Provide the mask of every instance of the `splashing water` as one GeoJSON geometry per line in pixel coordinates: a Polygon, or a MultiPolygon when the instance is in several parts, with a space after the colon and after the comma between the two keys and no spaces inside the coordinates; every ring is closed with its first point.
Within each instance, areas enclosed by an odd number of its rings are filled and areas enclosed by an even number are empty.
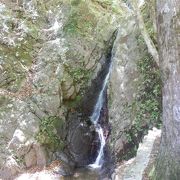
{"type": "Polygon", "coordinates": [[[90,167],[95,168],[100,168],[102,165],[102,159],[104,155],[103,148],[104,150],[105,143],[105,139],[103,133],[103,129],[101,127],[97,127],[99,128],[96,128],[96,132],[98,133],[101,145],[100,144],[100,149],[97,157],[94,163],[89,165],[90,167]]]}
{"type": "Polygon", "coordinates": [[[96,131],[98,134],[100,142],[100,147],[97,158],[96,159],[94,163],[89,165],[89,167],[94,168],[101,168],[102,164],[102,160],[104,155],[105,137],[104,138],[103,130],[101,126],[98,122],[100,115],[101,110],[103,106],[104,98],[104,92],[106,88],[109,78],[110,74],[111,66],[110,64],[109,71],[106,76],[104,81],[103,84],[102,90],[101,90],[97,101],[92,115],[90,118],[93,124],[95,125],[96,131]]]}

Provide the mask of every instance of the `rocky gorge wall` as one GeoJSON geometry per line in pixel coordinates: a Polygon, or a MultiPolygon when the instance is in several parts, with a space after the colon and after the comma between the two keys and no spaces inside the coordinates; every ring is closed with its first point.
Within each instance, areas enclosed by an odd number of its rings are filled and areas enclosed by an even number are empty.
{"type": "MultiPolygon", "coordinates": [[[[148,51],[147,47],[137,23],[136,15],[131,7],[126,5],[128,12],[121,22],[112,52],[113,67],[110,81],[109,92],[109,121],[112,127],[112,133],[110,137],[109,143],[118,162],[119,161],[135,156],[139,144],[149,128],[151,129],[154,126],[159,127],[161,123],[161,112],[162,108],[161,101],[161,83],[160,72],[156,63],[148,51]]],[[[150,18],[151,11],[148,6],[147,4],[143,5],[142,13],[148,33],[156,45],[155,37],[157,37],[153,28],[153,19],[150,18]]]]}
{"type": "MultiPolygon", "coordinates": [[[[103,77],[106,71],[109,59],[113,61],[113,65],[108,92],[109,119],[111,126],[111,135],[108,141],[118,160],[121,160],[122,156],[126,155],[127,144],[138,135],[142,127],[146,126],[148,122],[158,119],[158,114],[156,114],[156,110],[159,105],[156,101],[147,101],[159,96],[159,90],[155,91],[158,80],[150,79],[150,82],[155,81],[153,87],[146,86],[144,79],[149,79],[145,77],[143,68],[148,72],[153,70],[153,76],[157,77],[157,72],[152,60],[147,52],[146,46],[142,39],[136,23],[136,19],[132,10],[121,1],[95,0],[86,1],[80,0],[56,0],[50,1],[40,0],[24,0],[15,2],[9,0],[0,2],[0,24],[1,28],[0,35],[0,170],[0,177],[10,177],[26,169],[35,166],[41,167],[45,166],[53,160],[58,159],[73,167],[85,165],[92,161],[89,157],[89,154],[93,153],[91,148],[94,137],[93,128],[89,123],[89,116],[91,112],[102,83],[103,77]],[[147,90],[154,92],[154,96],[142,98],[142,93],[147,90]],[[147,63],[142,63],[141,59],[145,59],[146,56],[147,63]],[[150,117],[150,112],[153,112],[154,117],[150,117]],[[151,108],[148,111],[144,106],[151,108]],[[134,102],[140,102],[138,105],[134,102]]],[[[107,110],[107,103],[103,108],[107,110]]]]}
{"type": "Polygon", "coordinates": [[[104,1],[91,1],[87,2],[79,0],[69,1],[64,0],[50,1],[2,1],[0,4],[0,21],[1,25],[0,44],[0,126],[0,173],[1,177],[10,177],[20,172],[25,168],[29,168],[36,165],[42,167],[53,160],[59,158],[65,161],[68,159],[65,154],[61,154],[64,148],[69,148],[70,154],[74,154],[71,150],[71,142],[68,146],[66,139],[70,136],[67,132],[67,127],[74,133],[78,134],[80,132],[73,132],[79,122],[75,108],[82,98],[87,88],[100,70],[108,50],[110,41],[115,31],[119,25],[118,23],[121,13],[121,8],[117,2],[111,3],[104,1]],[[76,112],[72,119],[69,117],[71,112],[76,112]]]}

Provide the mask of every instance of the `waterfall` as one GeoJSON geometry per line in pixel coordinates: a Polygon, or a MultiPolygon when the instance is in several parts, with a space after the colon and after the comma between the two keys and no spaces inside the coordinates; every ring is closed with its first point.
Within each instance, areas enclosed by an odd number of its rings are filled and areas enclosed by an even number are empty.
{"type": "Polygon", "coordinates": [[[100,168],[102,165],[102,161],[104,154],[105,138],[103,132],[103,130],[101,126],[98,122],[100,115],[101,110],[103,106],[104,100],[104,93],[105,89],[106,89],[110,74],[111,66],[111,64],[110,63],[109,71],[106,76],[104,80],[102,88],[99,95],[95,106],[92,114],[90,118],[92,123],[95,125],[96,131],[98,134],[100,142],[100,148],[98,152],[98,155],[94,163],[89,165],[89,167],[96,168],[100,168]]]}

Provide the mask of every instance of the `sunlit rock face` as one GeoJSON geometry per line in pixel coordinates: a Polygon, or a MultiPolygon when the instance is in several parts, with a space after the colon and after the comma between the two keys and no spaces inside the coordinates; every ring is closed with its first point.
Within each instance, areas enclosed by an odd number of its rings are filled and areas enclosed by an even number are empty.
{"type": "MultiPolygon", "coordinates": [[[[50,128],[49,121],[44,121],[51,117],[55,117],[59,120],[57,129],[52,130],[52,138],[58,137],[62,141],[63,147],[71,147],[71,144],[67,145],[65,141],[66,137],[67,118],[67,114],[74,111],[79,101],[84,97],[84,93],[101,68],[100,60],[109,48],[109,42],[114,32],[119,25],[119,21],[123,10],[118,1],[113,1],[113,4],[98,0],[85,2],[80,0],[68,0],[38,1],[30,0],[12,1],[1,1],[0,6],[0,25],[1,29],[0,34],[0,169],[0,177],[6,177],[17,174],[27,167],[31,167],[35,165],[44,166],[50,161],[59,157],[65,161],[67,160],[66,156],[61,154],[62,148],[53,148],[48,144],[50,138],[46,133],[46,128],[50,128]],[[49,139],[44,138],[40,142],[36,135],[40,132],[47,135],[49,139]]],[[[77,134],[77,130],[70,129],[72,132],[77,134]]]]}
{"type": "Polygon", "coordinates": [[[126,130],[130,129],[133,124],[135,118],[135,114],[128,109],[128,105],[131,105],[137,95],[138,89],[138,82],[140,79],[140,75],[137,68],[137,62],[140,58],[140,55],[138,47],[136,38],[139,34],[137,28],[135,24],[135,20],[131,14],[131,13],[123,20],[127,22],[122,22],[122,26],[119,29],[118,34],[116,40],[114,44],[112,61],[114,62],[110,82],[110,87],[109,92],[110,96],[109,111],[109,120],[112,126],[112,133],[110,142],[113,147],[113,149],[117,154],[123,150],[125,145],[128,141],[125,132],[126,130]]]}
{"type": "MultiPolygon", "coordinates": [[[[148,51],[140,30],[137,25],[136,17],[133,12],[130,6],[129,8],[127,3],[125,16],[120,21],[121,26],[120,26],[112,51],[112,60],[113,64],[109,88],[109,119],[112,129],[109,143],[115,153],[117,160],[127,159],[134,155],[136,151],[134,147],[138,145],[145,133],[147,129],[157,125],[161,120],[161,82],[157,65],[148,51]]],[[[154,38],[154,42],[156,43],[155,35],[152,24],[153,24],[152,20],[149,18],[148,13],[151,14],[151,13],[147,6],[144,6],[144,10],[142,7],[144,21],[146,25],[147,30],[153,32],[149,34],[154,38]]]]}

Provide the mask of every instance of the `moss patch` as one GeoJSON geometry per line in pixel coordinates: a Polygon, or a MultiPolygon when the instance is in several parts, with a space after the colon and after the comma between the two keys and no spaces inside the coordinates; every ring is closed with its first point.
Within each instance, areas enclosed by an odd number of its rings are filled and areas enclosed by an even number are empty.
{"type": "Polygon", "coordinates": [[[65,64],[67,65],[64,64],[65,69],[72,78],[76,84],[77,83],[78,83],[82,85],[82,83],[87,83],[90,78],[91,73],[89,72],[91,71],[86,70],[85,67],[73,67],[69,65],[65,64]]]}
{"type": "MultiPolygon", "coordinates": [[[[147,31],[150,36],[150,37],[157,48],[157,41],[156,37],[157,37],[156,33],[153,27],[152,17],[151,16],[152,12],[150,11],[152,11],[151,7],[148,6],[148,3],[144,3],[144,5],[142,9],[142,13],[146,28],[147,31]]],[[[150,5],[152,3],[151,1],[150,5]]],[[[155,8],[155,5],[154,6],[155,8]]]]}
{"type": "Polygon", "coordinates": [[[84,92],[86,88],[92,74],[92,71],[85,69],[85,67],[79,64],[78,66],[72,66],[69,64],[64,64],[65,71],[66,71],[73,81],[74,87],[78,86],[81,88],[77,91],[76,92],[77,94],[76,95],[77,97],[72,101],[74,102],[69,104],[73,104],[74,107],[76,103],[77,104],[80,101],[82,96],[83,96],[83,92],[84,92]]]}
{"type": "Polygon", "coordinates": [[[64,31],[69,34],[77,34],[77,33],[83,36],[87,36],[87,35],[91,34],[91,32],[95,26],[96,24],[96,22],[94,14],[90,11],[89,6],[90,5],[83,1],[79,1],[75,0],[77,1],[72,1],[72,5],[73,5],[71,8],[71,12],[67,22],[64,27],[64,31]]]}
{"type": "Polygon", "coordinates": [[[57,127],[62,129],[63,127],[64,121],[59,118],[55,116],[50,116],[52,117],[45,118],[41,120],[40,125],[40,129],[37,135],[36,134],[36,139],[40,144],[44,145],[49,148],[54,150],[57,149],[62,149],[64,147],[64,143],[60,137],[58,136],[56,128],[58,128],[57,127]]]}
{"type": "Polygon", "coordinates": [[[21,85],[22,81],[26,78],[27,70],[31,66],[32,62],[34,59],[34,46],[37,42],[39,37],[38,32],[39,34],[39,21],[38,24],[29,19],[23,11],[14,11],[12,12],[10,11],[14,17],[14,18],[10,19],[9,25],[8,23],[9,32],[14,38],[15,45],[13,46],[9,46],[9,45],[5,43],[1,43],[0,48],[0,52],[2,60],[2,65],[4,73],[3,74],[3,82],[1,79],[0,86],[2,88],[6,88],[11,91],[15,92],[18,91],[21,85]],[[25,26],[25,28],[23,31],[21,26],[25,26]]]}

